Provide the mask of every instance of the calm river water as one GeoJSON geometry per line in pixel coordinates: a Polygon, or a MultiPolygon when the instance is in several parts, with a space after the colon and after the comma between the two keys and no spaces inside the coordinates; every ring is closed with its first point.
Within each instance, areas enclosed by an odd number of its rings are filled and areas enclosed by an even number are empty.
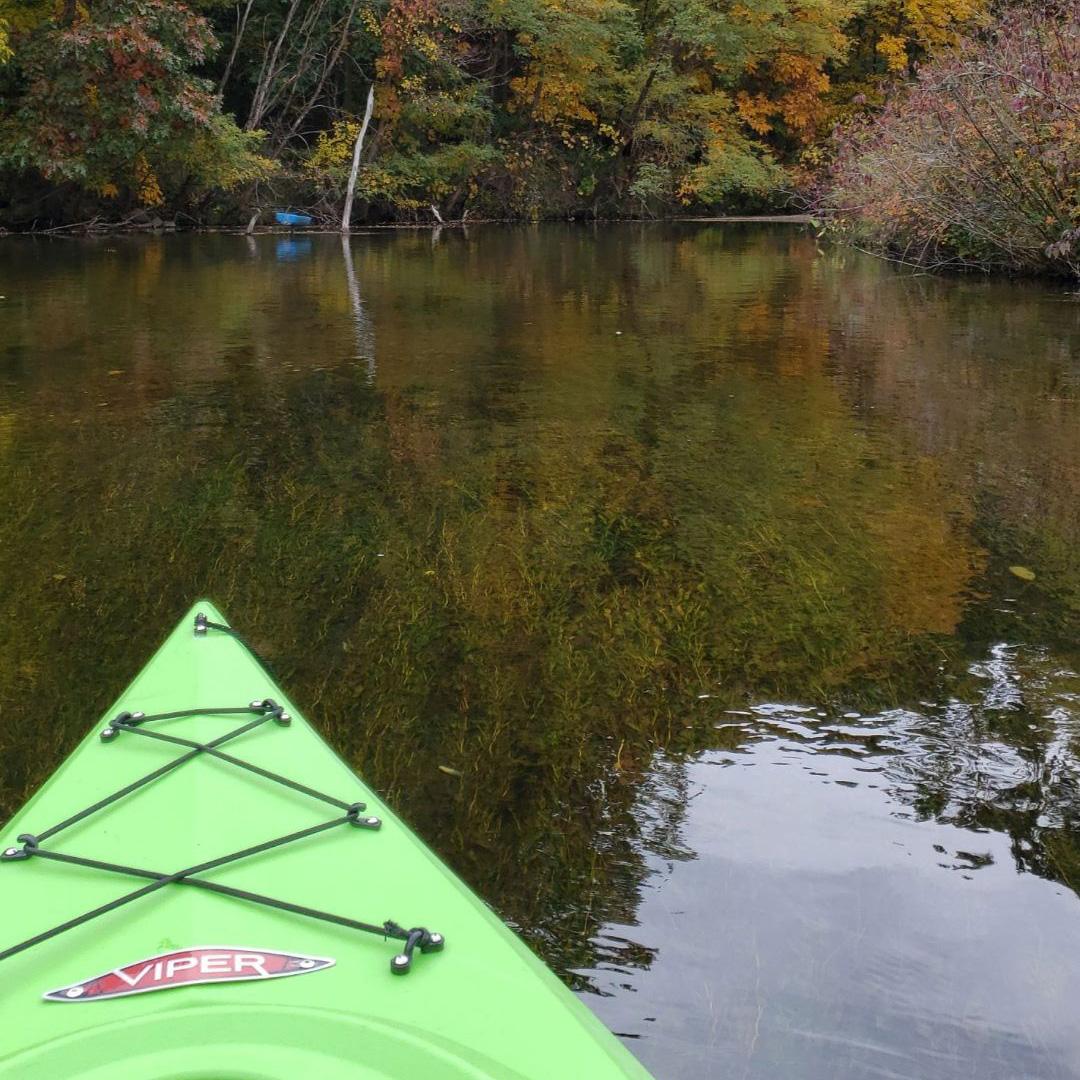
{"type": "Polygon", "coordinates": [[[353,237],[220,236],[0,241],[0,816],[6,816],[54,768],[196,596],[209,595],[252,637],[320,730],[663,1078],[1080,1078],[1080,304],[1064,293],[1029,285],[909,277],[873,260],[827,249],[796,227],[658,225],[368,234],[353,237]]]}

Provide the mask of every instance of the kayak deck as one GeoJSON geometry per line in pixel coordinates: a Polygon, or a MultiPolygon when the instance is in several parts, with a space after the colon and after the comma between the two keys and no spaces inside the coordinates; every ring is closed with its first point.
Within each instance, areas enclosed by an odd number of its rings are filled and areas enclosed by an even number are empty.
{"type": "Polygon", "coordinates": [[[324,1077],[646,1077],[645,1071],[593,1016],[319,739],[209,602],[193,608],[117,703],[0,836],[0,880],[6,917],[0,945],[0,1076],[212,1076],[283,1077],[316,1070],[324,1077]],[[183,954],[176,973],[203,964],[208,981],[94,1000],[91,980],[129,964],[127,979],[153,979],[155,957],[183,954]],[[258,977],[260,962],[236,950],[289,956],[295,978],[258,977]],[[240,955],[241,981],[217,981],[230,956],[240,955]],[[68,923],[74,924],[7,957],[4,951],[68,923]],[[197,614],[212,625],[196,630],[197,614]]]}

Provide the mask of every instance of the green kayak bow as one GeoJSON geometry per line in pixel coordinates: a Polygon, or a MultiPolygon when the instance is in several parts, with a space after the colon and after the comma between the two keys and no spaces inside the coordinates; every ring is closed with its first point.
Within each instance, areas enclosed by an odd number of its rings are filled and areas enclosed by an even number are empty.
{"type": "Polygon", "coordinates": [[[103,719],[0,835],[0,1076],[7,1080],[199,1078],[361,1078],[604,1080],[648,1075],[617,1040],[340,760],[305,721],[214,607],[205,601],[193,608],[103,719]]]}

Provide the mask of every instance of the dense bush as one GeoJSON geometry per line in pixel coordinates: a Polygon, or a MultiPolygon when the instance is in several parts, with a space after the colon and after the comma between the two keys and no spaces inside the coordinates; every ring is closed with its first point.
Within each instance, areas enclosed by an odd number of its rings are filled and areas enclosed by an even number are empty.
{"type": "Polygon", "coordinates": [[[1080,276],[1080,0],[1056,0],[1014,8],[995,23],[924,64],[913,83],[898,88],[881,112],[854,120],[838,132],[836,159],[817,207],[834,234],[920,267],[981,270],[998,269],[1080,276]]]}

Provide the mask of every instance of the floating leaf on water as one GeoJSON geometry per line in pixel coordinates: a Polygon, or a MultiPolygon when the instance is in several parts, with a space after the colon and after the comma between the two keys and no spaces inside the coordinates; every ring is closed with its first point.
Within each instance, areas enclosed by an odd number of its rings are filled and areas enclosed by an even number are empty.
{"type": "Polygon", "coordinates": [[[462,772],[452,767],[441,764],[437,766],[440,771],[447,775],[459,778],[463,776],[462,772]]]}
{"type": "Polygon", "coordinates": [[[1026,581],[1035,581],[1036,575],[1030,568],[1020,565],[1014,565],[1009,567],[1009,571],[1016,577],[1026,581]]]}

